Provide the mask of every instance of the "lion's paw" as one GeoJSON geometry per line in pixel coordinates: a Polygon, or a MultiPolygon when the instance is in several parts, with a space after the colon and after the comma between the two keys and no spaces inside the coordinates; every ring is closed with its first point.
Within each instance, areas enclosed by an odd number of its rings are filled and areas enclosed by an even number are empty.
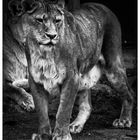
{"type": "Polygon", "coordinates": [[[31,140],[42,140],[40,135],[36,134],[34,134],[33,133],[32,138],[31,140]]]}
{"type": "Polygon", "coordinates": [[[33,133],[32,138],[31,140],[51,140],[51,136],[46,134],[41,134],[43,135],[38,134],[34,134],[33,133]]]}
{"type": "Polygon", "coordinates": [[[72,138],[70,134],[70,133],[66,135],[54,135],[54,136],[52,140],[72,140],[72,138]]]}
{"type": "Polygon", "coordinates": [[[129,119],[117,119],[113,122],[113,126],[119,128],[130,128],[132,124],[132,121],[129,119]]]}
{"type": "Polygon", "coordinates": [[[18,103],[24,110],[29,111],[33,111],[35,109],[34,100],[33,102],[33,97],[32,96],[28,96],[18,101],[18,103]]]}
{"type": "Polygon", "coordinates": [[[73,133],[80,133],[82,130],[84,126],[84,124],[77,122],[79,121],[74,121],[74,122],[70,124],[70,132],[73,133]]]}

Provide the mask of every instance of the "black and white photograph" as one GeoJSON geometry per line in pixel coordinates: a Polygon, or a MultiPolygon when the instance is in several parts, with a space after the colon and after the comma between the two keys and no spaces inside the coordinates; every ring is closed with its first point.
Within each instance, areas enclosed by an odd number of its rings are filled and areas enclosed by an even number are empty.
{"type": "Polygon", "coordinates": [[[138,4],[137,0],[2,0],[2,79],[2,139],[5,140],[138,140],[138,94],[138,56],[137,29],[138,24],[137,17],[138,4]]]}

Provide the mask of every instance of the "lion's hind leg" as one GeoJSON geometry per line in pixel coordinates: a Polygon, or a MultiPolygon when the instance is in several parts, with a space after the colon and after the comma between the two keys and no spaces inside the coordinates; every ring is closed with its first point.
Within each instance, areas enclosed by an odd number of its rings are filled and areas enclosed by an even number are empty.
{"type": "Polygon", "coordinates": [[[84,125],[89,117],[91,112],[91,99],[90,95],[91,96],[90,90],[91,89],[87,90],[80,91],[79,96],[79,112],[77,117],[70,125],[70,131],[73,133],[80,133],[82,130],[84,126],[84,125]]]}
{"type": "Polygon", "coordinates": [[[35,107],[32,95],[31,96],[28,92],[27,93],[25,89],[27,88],[29,84],[28,85],[28,80],[17,80],[19,81],[15,81],[12,83],[8,83],[5,85],[4,92],[4,96],[7,97],[11,98],[12,99],[19,105],[24,109],[28,111],[31,111],[35,109],[35,107]]]}
{"type": "Polygon", "coordinates": [[[132,116],[133,100],[133,92],[131,88],[129,86],[128,81],[126,75],[126,73],[123,67],[119,67],[122,65],[118,65],[118,60],[114,62],[114,66],[113,67],[106,70],[106,75],[108,80],[111,84],[114,89],[118,92],[122,101],[122,108],[120,116],[120,118],[115,120],[113,123],[113,126],[122,128],[127,127],[131,127],[132,123],[132,116]]]}
{"type": "Polygon", "coordinates": [[[127,78],[123,60],[122,55],[122,48],[121,43],[122,45],[121,38],[121,30],[120,25],[116,17],[112,14],[111,13],[107,28],[105,30],[104,39],[102,49],[102,53],[105,60],[105,73],[107,77],[108,80],[112,86],[120,95],[122,102],[122,108],[120,118],[114,121],[113,124],[116,127],[120,127],[122,128],[127,127],[131,127],[132,121],[132,116],[133,100],[132,91],[130,87],[129,86],[127,78]]]}

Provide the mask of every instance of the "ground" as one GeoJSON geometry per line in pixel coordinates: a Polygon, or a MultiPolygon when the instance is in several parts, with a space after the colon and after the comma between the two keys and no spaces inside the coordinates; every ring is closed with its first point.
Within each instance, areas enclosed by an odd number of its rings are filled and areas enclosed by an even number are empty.
{"type": "MultiPolygon", "coordinates": [[[[97,113],[93,113],[90,118],[87,122],[85,126],[83,131],[79,134],[72,135],[73,139],[74,140],[136,140],[137,136],[136,127],[136,122],[134,122],[132,128],[130,129],[116,129],[111,126],[111,123],[113,120],[110,115],[111,114],[97,113]]],[[[5,114],[4,123],[4,136],[3,140],[31,140],[31,134],[35,132],[37,132],[37,117],[36,113],[31,113],[21,114],[17,113],[15,114],[5,114]]]]}

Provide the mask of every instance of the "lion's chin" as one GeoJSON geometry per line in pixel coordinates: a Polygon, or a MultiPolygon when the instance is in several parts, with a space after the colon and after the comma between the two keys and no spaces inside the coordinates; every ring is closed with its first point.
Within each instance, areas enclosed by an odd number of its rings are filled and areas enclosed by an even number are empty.
{"type": "Polygon", "coordinates": [[[48,44],[44,44],[44,47],[52,48],[55,47],[55,44],[49,43],[48,44]]]}
{"type": "Polygon", "coordinates": [[[41,45],[40,44],[40,48],[41,52],[52,51],[52,49],[56,48],[55,47],[55,45],[48,44],[50,45],[47,44],[43,45],[45,44],[41,45]]]}

